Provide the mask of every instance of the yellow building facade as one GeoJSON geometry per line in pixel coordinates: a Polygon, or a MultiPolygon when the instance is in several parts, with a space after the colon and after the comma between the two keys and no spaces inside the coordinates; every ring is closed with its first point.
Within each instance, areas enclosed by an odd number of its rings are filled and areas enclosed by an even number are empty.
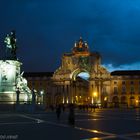
{"type": "Polygon", "coordinates": [[[134,70],[128,71],[130,70],[126,70],[122,71],[115,71],[111,73],[111,83],[110,88],[111,86],[110,97],[113,104],[113,106],[119,106],[124,107],[122,106],[135,107],[139,107],[140,105],[140,71],[138,70],[134,70]]]}

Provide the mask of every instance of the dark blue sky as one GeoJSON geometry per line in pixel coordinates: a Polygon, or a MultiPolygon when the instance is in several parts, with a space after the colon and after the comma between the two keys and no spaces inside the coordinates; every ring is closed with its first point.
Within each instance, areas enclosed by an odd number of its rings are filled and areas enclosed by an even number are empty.
{"type": "Polygon", "coordinates": [[[23,62],[23,67],[24,71],[52,71],[56,70],[59,66],[61,62],[61,57],[64,52],[70,52],[74,44],[75,40],[78,40],[81,35],[88,43],[90,50],[100,52],[102,56],[102,62],[105,66],[110,68],[110,70],[115,69],[140,69],[140,0],[68,0],[0,0],[0,1],[0,55],[2,55],[4,47],[3,41],[6,34],[10,32],[13,29],[15,29],[17,34],[18,53],[18,57],[21,62],[23,62]]]}

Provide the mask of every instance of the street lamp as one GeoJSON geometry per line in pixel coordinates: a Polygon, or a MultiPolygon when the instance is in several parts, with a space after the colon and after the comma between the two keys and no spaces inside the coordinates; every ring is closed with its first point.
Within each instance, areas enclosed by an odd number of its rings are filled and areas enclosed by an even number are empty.
{"type": "Polygon", "coordinates": [[[96,103],[97,92],[93,92],[92,99],[92,104],[95,103],[96,103]]]}
{"type": "Polygon", "coordinates": [[[104,105],[102,106],[106,108],[107,107],[107,103],[108,97],[106,95],[104,98],[104,101],[102,105],[104,105]]]}
{"type": "Polygon", "coordinates": [[[97,92],[94,92],[93,96],[94,98],[94,102],[96,106],[96,102],[97,92]]]}
{"type": "Polygon", "coordinates": [[[44,96],[43,98],[44,94],[44,90],[41,90],[40,92],[40,96],[41,100],[40,98],[40,104],[43,104],[44,102],[44,96]]]}
{"type": "Polygon", "coordinates": [[[97,96],[97,93],[95,91],[93,94],[94,98],[98,97],[97,96]]]}
{"type": "Polygon", "coordinates": [[[104,101],[107,101],[107,97],[104,97],[104,101]]]}
{"type": "Polygon", "coordinates": [[[139,104],[139,100],[136,99],[135,102],[136,102],[136,106],[137,108],[139,104]]]}

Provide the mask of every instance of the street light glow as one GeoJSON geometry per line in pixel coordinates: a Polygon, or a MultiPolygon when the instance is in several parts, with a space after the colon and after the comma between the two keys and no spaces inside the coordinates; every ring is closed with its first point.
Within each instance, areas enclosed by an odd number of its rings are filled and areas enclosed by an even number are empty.
{"type": "Polygon", "coordinates": [[[104,101],[107,101],[107,97],[104,97],[104,101]]]}
{"type": "Polygon", "coordinates": [[[44,93],[43,89],[42,91],[41,89],[40,94],[43,95],[44,93]]]}
{"type": "Polygon", "coordinates": [[[94,97],[97,97],[97,93],[95,91],[93,94],[94,97]]]}
{"type": "Polygon", "coordinates": [[[136,100],[136,104],[137,103],[140,101],[136,100]]]}
{"type": "Polygon", "coordinates": [[[94,133],[98,133],[100,131],[96,130],[93,130],[94,133]]]}

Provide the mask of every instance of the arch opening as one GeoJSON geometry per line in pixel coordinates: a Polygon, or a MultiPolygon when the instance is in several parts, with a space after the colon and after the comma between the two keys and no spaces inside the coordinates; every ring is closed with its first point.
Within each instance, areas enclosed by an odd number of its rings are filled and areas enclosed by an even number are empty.
{"type": "Polygon", "coordinates": [[[76,77],[80,77],[82,79],[89,81],[90,76],[88,72],[82,72],[78,73],[76,77]]]}
{"type": "Polygon", "coordinates": [[[75,103],[79,105],[85,104],[89,104],[91,102],[89,96],[89,81],[90,75],[88,71],[86,70],[76,69],[78,70],[75,70],[72,74],[72,79],[71,83],[72,87],[72,91],[73,97],[72,96],[73,103],[75,103]]]}
{"type": "Polygon", "coordinates": [[[86,70],[81,69],[83,70],[80,69],[78,69],[74,71],[73,72],[71,75],[72,80],[75,81],[76,81],[76,80],[78,77],[84,80],[89,81],[90,75],[88,71],[86,70]]]}

